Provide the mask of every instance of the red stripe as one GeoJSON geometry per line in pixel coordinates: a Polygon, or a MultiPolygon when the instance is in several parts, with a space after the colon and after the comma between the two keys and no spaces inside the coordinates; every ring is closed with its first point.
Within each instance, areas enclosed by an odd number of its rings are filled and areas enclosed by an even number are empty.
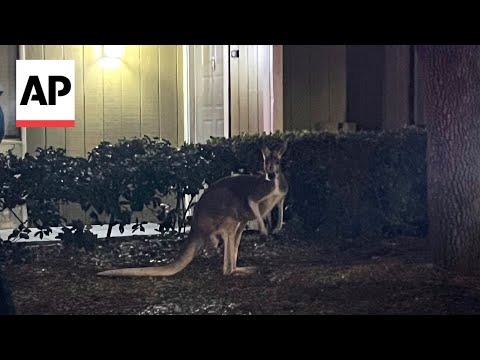
{"type": "Polygon", "coordinates": [[[16,127],[28,127],[32,128],[45,127],[64,127],[62,128],[71,127],[75,127],[75,120],[16,120],[16,127]]]}

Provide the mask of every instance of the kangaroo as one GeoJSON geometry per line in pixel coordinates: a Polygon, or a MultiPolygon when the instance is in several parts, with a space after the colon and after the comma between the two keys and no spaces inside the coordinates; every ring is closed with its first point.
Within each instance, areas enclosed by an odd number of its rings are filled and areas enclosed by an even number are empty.
{"type": "Polygon", "coordinates": [[[277,224],[273,231],[275,233],[281,229],[283,222],[283,210],[284,200],[288,190],[288,183],[281,170],[280,162],[288,144],[284,142],[281,146],[272,151],[266,147],[262,148],[264,163],[264,174],[258,175],[234,175],[223,178],[209,186],[195,206],[190,231],[185,249],[178,259],[167,265],[154,267],[118,269],[101,272],[96,275],[113,277],[126,276],[171,276],[183,270],[193,259],[201,247],[205,244],[217,248],[221,238],[224,245],[224,260],[223,275],[242,274],[249,274],[255,272],[255,267],[236,267],[239,246],[242,234],[248,221],[257,220],[260,225],[260,231],[263,235],[267,235],[267,230],[263,219],[275,206],[279,206],[279,215],[277,224]]]}

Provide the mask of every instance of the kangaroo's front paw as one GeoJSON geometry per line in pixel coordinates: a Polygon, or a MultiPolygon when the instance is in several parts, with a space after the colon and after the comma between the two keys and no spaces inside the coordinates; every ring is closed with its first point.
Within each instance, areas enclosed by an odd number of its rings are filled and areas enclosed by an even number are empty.
{"type": "Polygon", "coordinates": [[[260,229],[260,231],[261,235],[266,236],[268,236],[268,232],[266,228],[267,227],[264,227],[260,229]]]}

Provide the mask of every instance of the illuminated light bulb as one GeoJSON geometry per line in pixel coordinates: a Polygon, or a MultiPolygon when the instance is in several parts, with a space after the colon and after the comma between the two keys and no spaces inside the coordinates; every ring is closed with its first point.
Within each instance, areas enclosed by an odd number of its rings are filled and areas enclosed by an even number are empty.
{"type": "Polygon", "coordinates": [[[104,45],[103,48],[103,55],[104,57],[115,58],[119,58],[123,56],[125,51],[125,50],[123,45],[104,45]]]}

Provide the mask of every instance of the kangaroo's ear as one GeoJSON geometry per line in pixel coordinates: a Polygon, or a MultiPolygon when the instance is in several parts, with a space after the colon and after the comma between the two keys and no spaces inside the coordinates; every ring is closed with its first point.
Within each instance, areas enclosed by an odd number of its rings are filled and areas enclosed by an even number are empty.
{"type": "Polygon", "coordinates": [[[288,142],[288,140],[285,140],[282,144],[278,150],[276,150],[276,153],[278,156],[282,156],[285,152],[287,148],[288,142]]]}
{"type": "Polygon", "coordinates": [[[262,146],[261,150],[263,155],[264,159],[268,157],[271,153],[270,149],[266,146],[262,146]]]}

